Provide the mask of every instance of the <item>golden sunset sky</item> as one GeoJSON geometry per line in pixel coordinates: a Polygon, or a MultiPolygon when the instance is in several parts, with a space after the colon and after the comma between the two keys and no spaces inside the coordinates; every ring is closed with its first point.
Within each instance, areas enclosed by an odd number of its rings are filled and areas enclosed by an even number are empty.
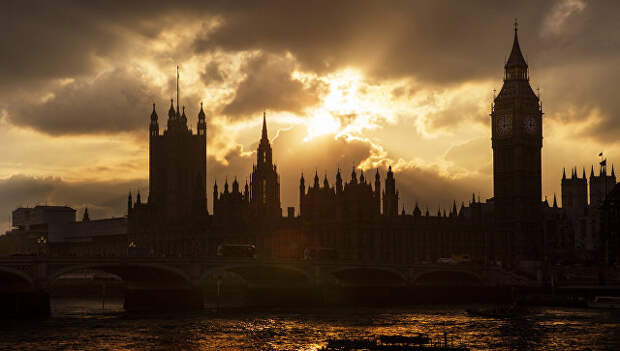
{"type": "Polygon", "coordinates": [[[322,180],[325,173],[332,184],[338,167],[348,176],[353,166],[371,175],[378,167],[383,179],[388,164],[394,168],[403,206],[410,213],[416,204],[432,210],[471,199],[472,192],[484,199],[493,196],[492,182],[490,108],[494,89],[501,89],[504,61],[512,46],[514,18],[518,18],[520,44],[528,60],[532,87],[540,90],[544,113],[543,170],[543,196],[559,195],[562,167],[585,167],[588,175],[600,151],[612,161],[620,159],[620,98],[616,87],[620,79],[620,3],[613,1],[557,0],[553,1],[180,1],[117,2],[13,1],[3,2],[0,21],[0,232],[7,228],[10,211],[20,205],[67,204],[79,210],[88,207],[92,218],[124,215],[128,191],[148,193],[148,123],[154,101],[162,131],[165,127],[170,100],[175,97],[176,65],[180,66],[181,105],[185,105],[191,127],[195,130],[201,100],[208,119],[208,202],[211,209],[211,190],[215,178],[221,184],[236,177],[243,184],[252,170],[263,111],[267,112],[269,134],[281,179],[282,207],[297,206],[299,177],[303,170],[307,180],[317,171],[322,180]]]}

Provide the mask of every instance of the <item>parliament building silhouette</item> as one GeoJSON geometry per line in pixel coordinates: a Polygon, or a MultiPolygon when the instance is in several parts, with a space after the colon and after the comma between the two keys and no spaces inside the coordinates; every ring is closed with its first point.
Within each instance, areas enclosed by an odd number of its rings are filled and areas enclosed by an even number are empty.
{"type": "Polygon", "coordinates": [[[207,213],[206,178],[206,127],[205,114],[201,106],[195,133],[188,127],[185,111],[171,100],[166,130],[160,134],[158,117],[154,105],[150,120],[149,163],[149,196],[145,203],[137,193],[135,202],[129,194],[128,205],[129,240],[138,252],[151,255],[180,256],[215,255],[220,244],[254,244],[260,257],[302,258],[305,248],[329,248],[336,251],[339,259],[367,262],[400,263],[434,262],[440,258],[458,255],[468,256],[473,261],[511,266],[521,262],[535,262],[567,260],[578,255],[580,251],[604,255],[615,262],[618,255],[617,231],[608,229],[618,222],[618,200],[605,195],[619,193],[613,168],[609,177],[603,164],[597,177],[591,169],[589,204],[585,174],[580,179],[575,169],[571,177],[562,176],[562,209],[554,196],[553,205],[541,200],[541,153],[543,137],[543,109],[538,97],[530,87],[528,65],[522,54],[515,25],[513,46],[505,66],[503,88],[495,97],[490,111],[492,134],[494,197],[483,202],[473,196],[469,203],[453,204],[450,211],[424,212],[416,205],[411,213],[400,212],[396,177],[390,166],[383,181],[378,170],[369,174],[354,168],[349,173],[337,168],[333,185],[326,176],[300,174],[298,213],[291,207],[283,217],[280,199],[280,177],[273,159],[265,113],[263,117],[261,136],[249,182],[241,186],[237,179],[214,185],[211,197],[213,213],[207,213]]]}

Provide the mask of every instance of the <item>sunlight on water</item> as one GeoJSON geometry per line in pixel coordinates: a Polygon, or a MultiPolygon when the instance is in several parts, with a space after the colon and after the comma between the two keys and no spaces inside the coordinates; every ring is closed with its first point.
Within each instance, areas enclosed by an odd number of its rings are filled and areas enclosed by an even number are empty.
{"type": "Polygon", "coordinates": [[[299,350],[314,351],[325,345],[327,339],[338,337],[365,337],[379,334],[398,335],[413,335],[419,332],[429,334],[434,340],[440,340],[446,332],[450,342],[466,345],[473,350],[516,350],[531,349],[554,350],[612,350],[620,348],[619,314],[610,312],[578,309],[543,308],[528,316],[514,319],[502,319],[471,317],[464,311],[468,306],[444,306],[397,308],[327,308],[287,310],[274,309],[248,310],[229,310],[218,313],[211,311],[181,315],[164,315],[137,316],[124,313],[121,299],[109,299],[102,310],[101,301],[96,299],[53,299],[53,316],[46,320],[31,322],[2,322],[0,350],[39,350],[62,349],[97,350],[111,349],[130,350],[299,350]]]}

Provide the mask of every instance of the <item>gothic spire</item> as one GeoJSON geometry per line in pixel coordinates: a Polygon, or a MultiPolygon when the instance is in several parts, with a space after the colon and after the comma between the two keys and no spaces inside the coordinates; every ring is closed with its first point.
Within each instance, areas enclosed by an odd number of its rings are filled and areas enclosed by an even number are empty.
{"type": "Polygon", "coordinates": [[[563,169],[563,174],[562,179],[566,179],[566,177],[565,166],[563,169]]]}
{"type": "Polygon", "coordinates": [[[264,111],[263,115],[263,119],[262,134],[261,139],[268,140],[267,128],[266,123],[266,114],[264,111]]]}
{"type": "Polygon", "coordinates": [[[177,79],[176,84],[177,102],[177,115],[179,112],[179,67],[177,64],[177,79]]]}
{"type": "MultiPolygon", "coordinates": [[[[554,192],[553,204],[553,208],[558,208],[556,195],[554,192]]],[[[585,179],[585,176],[584,177],[585,179]]]]}
{"type": "Polygon", "coordinates": [[[526,62],[521,51],[518,39],[518,23],[515,18],[514,29],[514,37],[512,49],[509,57],[507,61],[505,66],[506,68],[517,67],[526,68],[528,67],[526,62]]]}

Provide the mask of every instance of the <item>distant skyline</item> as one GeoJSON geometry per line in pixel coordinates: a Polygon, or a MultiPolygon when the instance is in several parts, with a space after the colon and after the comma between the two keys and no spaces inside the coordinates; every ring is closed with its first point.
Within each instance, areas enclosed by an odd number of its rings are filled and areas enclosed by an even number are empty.
{"type": "Polygon", "coordinates": [[[180,104],[185,106],[190,126],[195,130],[201,100],[204,104],[208,124],[207,197],[210,210],[213,180],[238,177],[242,185],[250,173],[261,131],[262,113],[266,110],[274,160],[280,173],[282,208],[297,206],[299,175],[318,173],[333,182],[338,166],[348,176],[353,165],[369,172],[392,165],[405,209],[410,213],[417,202],[431,210],[471,199],[472,192],[484,199],[493,196],[489,110],[494,90],[501,89],[504,61],[512,46],[513,22],[518,17],[520,45],[529,63],[532,88],[540,88],[543,111],[543,195],[560,197],[562,167],[597,168],[601,150],[611,163],[620,159],[620,103],[616,87],[620,74],[620,26],[617,15],[620,5],[612,1],[565,0],[544,2],[372,1],[314,2],[310,4],[284,1],[246,2],[87,2],[8,1],[3,6],[0,54],[0,151],[0,232],[7,228],[10,211],[19,205],[42,203],[67,204],[77,209],[88,207],[92,218],[124,215],[128,190],[148,193],[148,123],[154,101],[163,127],[171,98],[176,98],[176,66],[180,65],[180,104]]]}

